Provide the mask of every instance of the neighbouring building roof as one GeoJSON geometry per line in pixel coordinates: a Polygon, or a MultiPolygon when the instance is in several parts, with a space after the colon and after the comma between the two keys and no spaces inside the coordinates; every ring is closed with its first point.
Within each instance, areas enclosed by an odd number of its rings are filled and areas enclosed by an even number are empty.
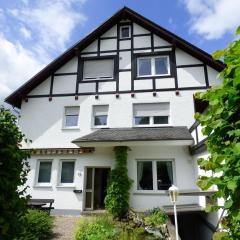
{"type": "Polygon", "coordinates": [[[187,127],[172,127],[150,128],[146,128],[140,127],[142,128],[123,128],[101,129],[97,130],[94,132],[79,138],[72,141],[73,143],[100,142],[116,142],[139,141],[152,141],[175,140],[193,140],[193,139],[187,127]]]}
{"type": "Polygon", "coordinates": [[[188,42],[151,21],[129,8],[124,7],[108,19],[101,25],[80,41],[75,44],[43,69],[5,99],[6,102],[20,108],[22,99],[33,89],[41,83],[58,69],[75,56],[79,54],[80,52],[97,38],[112,27],[119,21],[123,18],[128,19],[144,27],[150,31],[183,50],[202,61],[218,71],[222,71],[225,65],[220,61],[215,61],[211,55],[202,50],[188,42]]]}

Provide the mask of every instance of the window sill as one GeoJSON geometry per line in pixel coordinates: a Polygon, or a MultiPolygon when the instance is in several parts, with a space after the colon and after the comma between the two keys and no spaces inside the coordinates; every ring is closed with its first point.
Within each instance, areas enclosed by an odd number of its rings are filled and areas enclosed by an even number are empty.
{"type": "Polygon", "coordinates": [[[34,185],[33,188],[52,188],[54,186],[50,185],[34,185]]]}
{"type": "Polygon", "coordinates": [[[95,78],[91,79],[81,79],[83,80],[79,83],[85,83],[86,82],[87,83],[97,81],[102,82],[100,81],[105,81],[103,82],[108,81],[114,81],[117,79],[113,78],[95,78]]]}
{"type": "Polygon", "coordinates": [[[62,130],[80,130],[80,127],[76,127],[78,126],[74,127],[63,127],[62,130]]]}
{"type": "Polygon", "coordinates": [[[75,188],[76,187],[75,184],[73,185],[57,185],[56,188],[75,188]]]}
{"type": "Polygon", "coordinates": [[[138,128],[141,127],[147,128],[146,127],[152,128],[167,127],[172,127],[172,125],[168,124],[160,124],[156,125],[158,124],[152,125],[148,124],[150,125],[134,125],[132,126],[138,128]]]}
{"type": "Polygon", "coordinates": [[[169,78],[173,78],[173,76],[168,74],[166,75],[156,75],[142,76],[136,76],[135,79],[136,80],[150,79],[154,78],[154,79],[169,78]]]}
{"type": "Polygon", "coordinates": [[[100,129],[109,128],[109,126],[105,125],[100,125],[98,126],[92,126],[92,129],[100,129]]]}
{"type": "Polygon", "coordinates": [[[168,196],[169,194],[167,190],[137,190],[133,192],[133,195],[157,195],[168,196]]]}

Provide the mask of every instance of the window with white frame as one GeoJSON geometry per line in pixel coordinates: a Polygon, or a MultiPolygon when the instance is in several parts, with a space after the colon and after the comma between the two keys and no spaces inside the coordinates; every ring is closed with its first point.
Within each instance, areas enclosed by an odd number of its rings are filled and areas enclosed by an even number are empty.
{"type": "Polygon", "coordinates": [[[107,105],[97,105],[93,106],[93,125],[96,127],[106,126],[107,125],[108,117],[108,110],[109,106],[107,105]]]}
{"type": "Polygon", "coordinates": [[[169,56],[150,56],[148,57],[138,57],[137,60],[137,77],[160,76],[170,75],[170,65],[169,56]]]}
{"type": "Polygon", "coordinates": [[[60,184],[69,184],[74,183],[74,177],[75,161],[73,160],[61,160],[61,165],[60,167],[61,169],[60,184]]]}
{"type": "Polygon", "coordinates": [[[50,184],[51,182],[51,178],[52,164],[52,160],[39,160],[38,171],[37,183],[40,184],[50,184]]]}
{"type": "Polygon", "coordinates": [[[172,185],[174,181],[173,170],[173,162],[169,160],[140,160],[142,161],[137,161],[137,190],[168,190],[171,185],[172,185]]]}
{"type": "Polygon", "coordinates": [[[66,128],[78,127],[79,123],[78,125],[79,117],[79,112],[80,108],[78,106],[74,107],[75,106],[71,106],[69,107],[65,107],[64,125],[65,129],[66,128]]]}
{"type": "Polygon", "coordinates": [[[86,60],[84,61],[83,70],[83,80],[89,80],[87,81],[96,80],[102,80],[113,79],[114,77],[114,60],[113,58],[111,59],[102,59],[90,60],[86,60]]]}
{"type": "Polygon", "coordinates": [[[168,125],[169,123],[170,108],[170,104],[167,102],[163,102],[165,103],[147,103],[135,104],[133,105],[133,109],[134,125],[139,126],[155,126],[168,125]]]}
{"type": "Polygon", "coordinates": [[[130,38],[130,25],[123,25],[125,26],[120,26],[120,38],[123,39],[130,38]]]}

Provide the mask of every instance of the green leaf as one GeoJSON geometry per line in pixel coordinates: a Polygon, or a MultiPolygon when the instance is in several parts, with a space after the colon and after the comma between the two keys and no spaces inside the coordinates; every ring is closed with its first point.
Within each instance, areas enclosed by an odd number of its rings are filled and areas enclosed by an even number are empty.
{"type": "Polygon", "coordinates": [[[205,210],[207,212],[214,212],[218,211],[220,207],[215,205],[209,204],[207,204],[205,210]]]}
{"type": "Polygon", "coordinates": [[[236,35],[240,35],[240,25],[236,30],[235,34],[236,32],[236,35]]]}
{"type": "Polygon", "coordinates": [[[238,143],[236,143],[233,149],[238,155],[240,152],[240,142],[238,143]]]}
{"type": "Polygon", "coordinates": [[[213,58],[217,60],[221,58],[223,56],[224,52],[224,50],[218,50],[216,51],[212,54],[213,58]]]}
{"type": "Polygon", "coordinates": [[[224,206],[227,210],[228,209],[232,206],[233,202],[232,199],[227,200],[224,204],[224,206]]]}
{"type": "Polygon", "coordinates": [[[227,188],[233,191],[237,188],[237,182],[233,180],[229,182],[228,181],[227,188]]]}

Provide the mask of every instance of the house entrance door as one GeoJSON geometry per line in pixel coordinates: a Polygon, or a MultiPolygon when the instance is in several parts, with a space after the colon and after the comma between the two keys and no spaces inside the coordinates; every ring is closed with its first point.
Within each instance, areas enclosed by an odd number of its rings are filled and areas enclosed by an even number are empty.
{"type": "Polygon", "coordinates": [[[85,198],[85,210],[103,209],[105,208],[104,203],[104,199],[106,195],[107,181],[108,176],[110,172],[110,168],[94,167],[87,167],[85,170],[85,198]]]}

